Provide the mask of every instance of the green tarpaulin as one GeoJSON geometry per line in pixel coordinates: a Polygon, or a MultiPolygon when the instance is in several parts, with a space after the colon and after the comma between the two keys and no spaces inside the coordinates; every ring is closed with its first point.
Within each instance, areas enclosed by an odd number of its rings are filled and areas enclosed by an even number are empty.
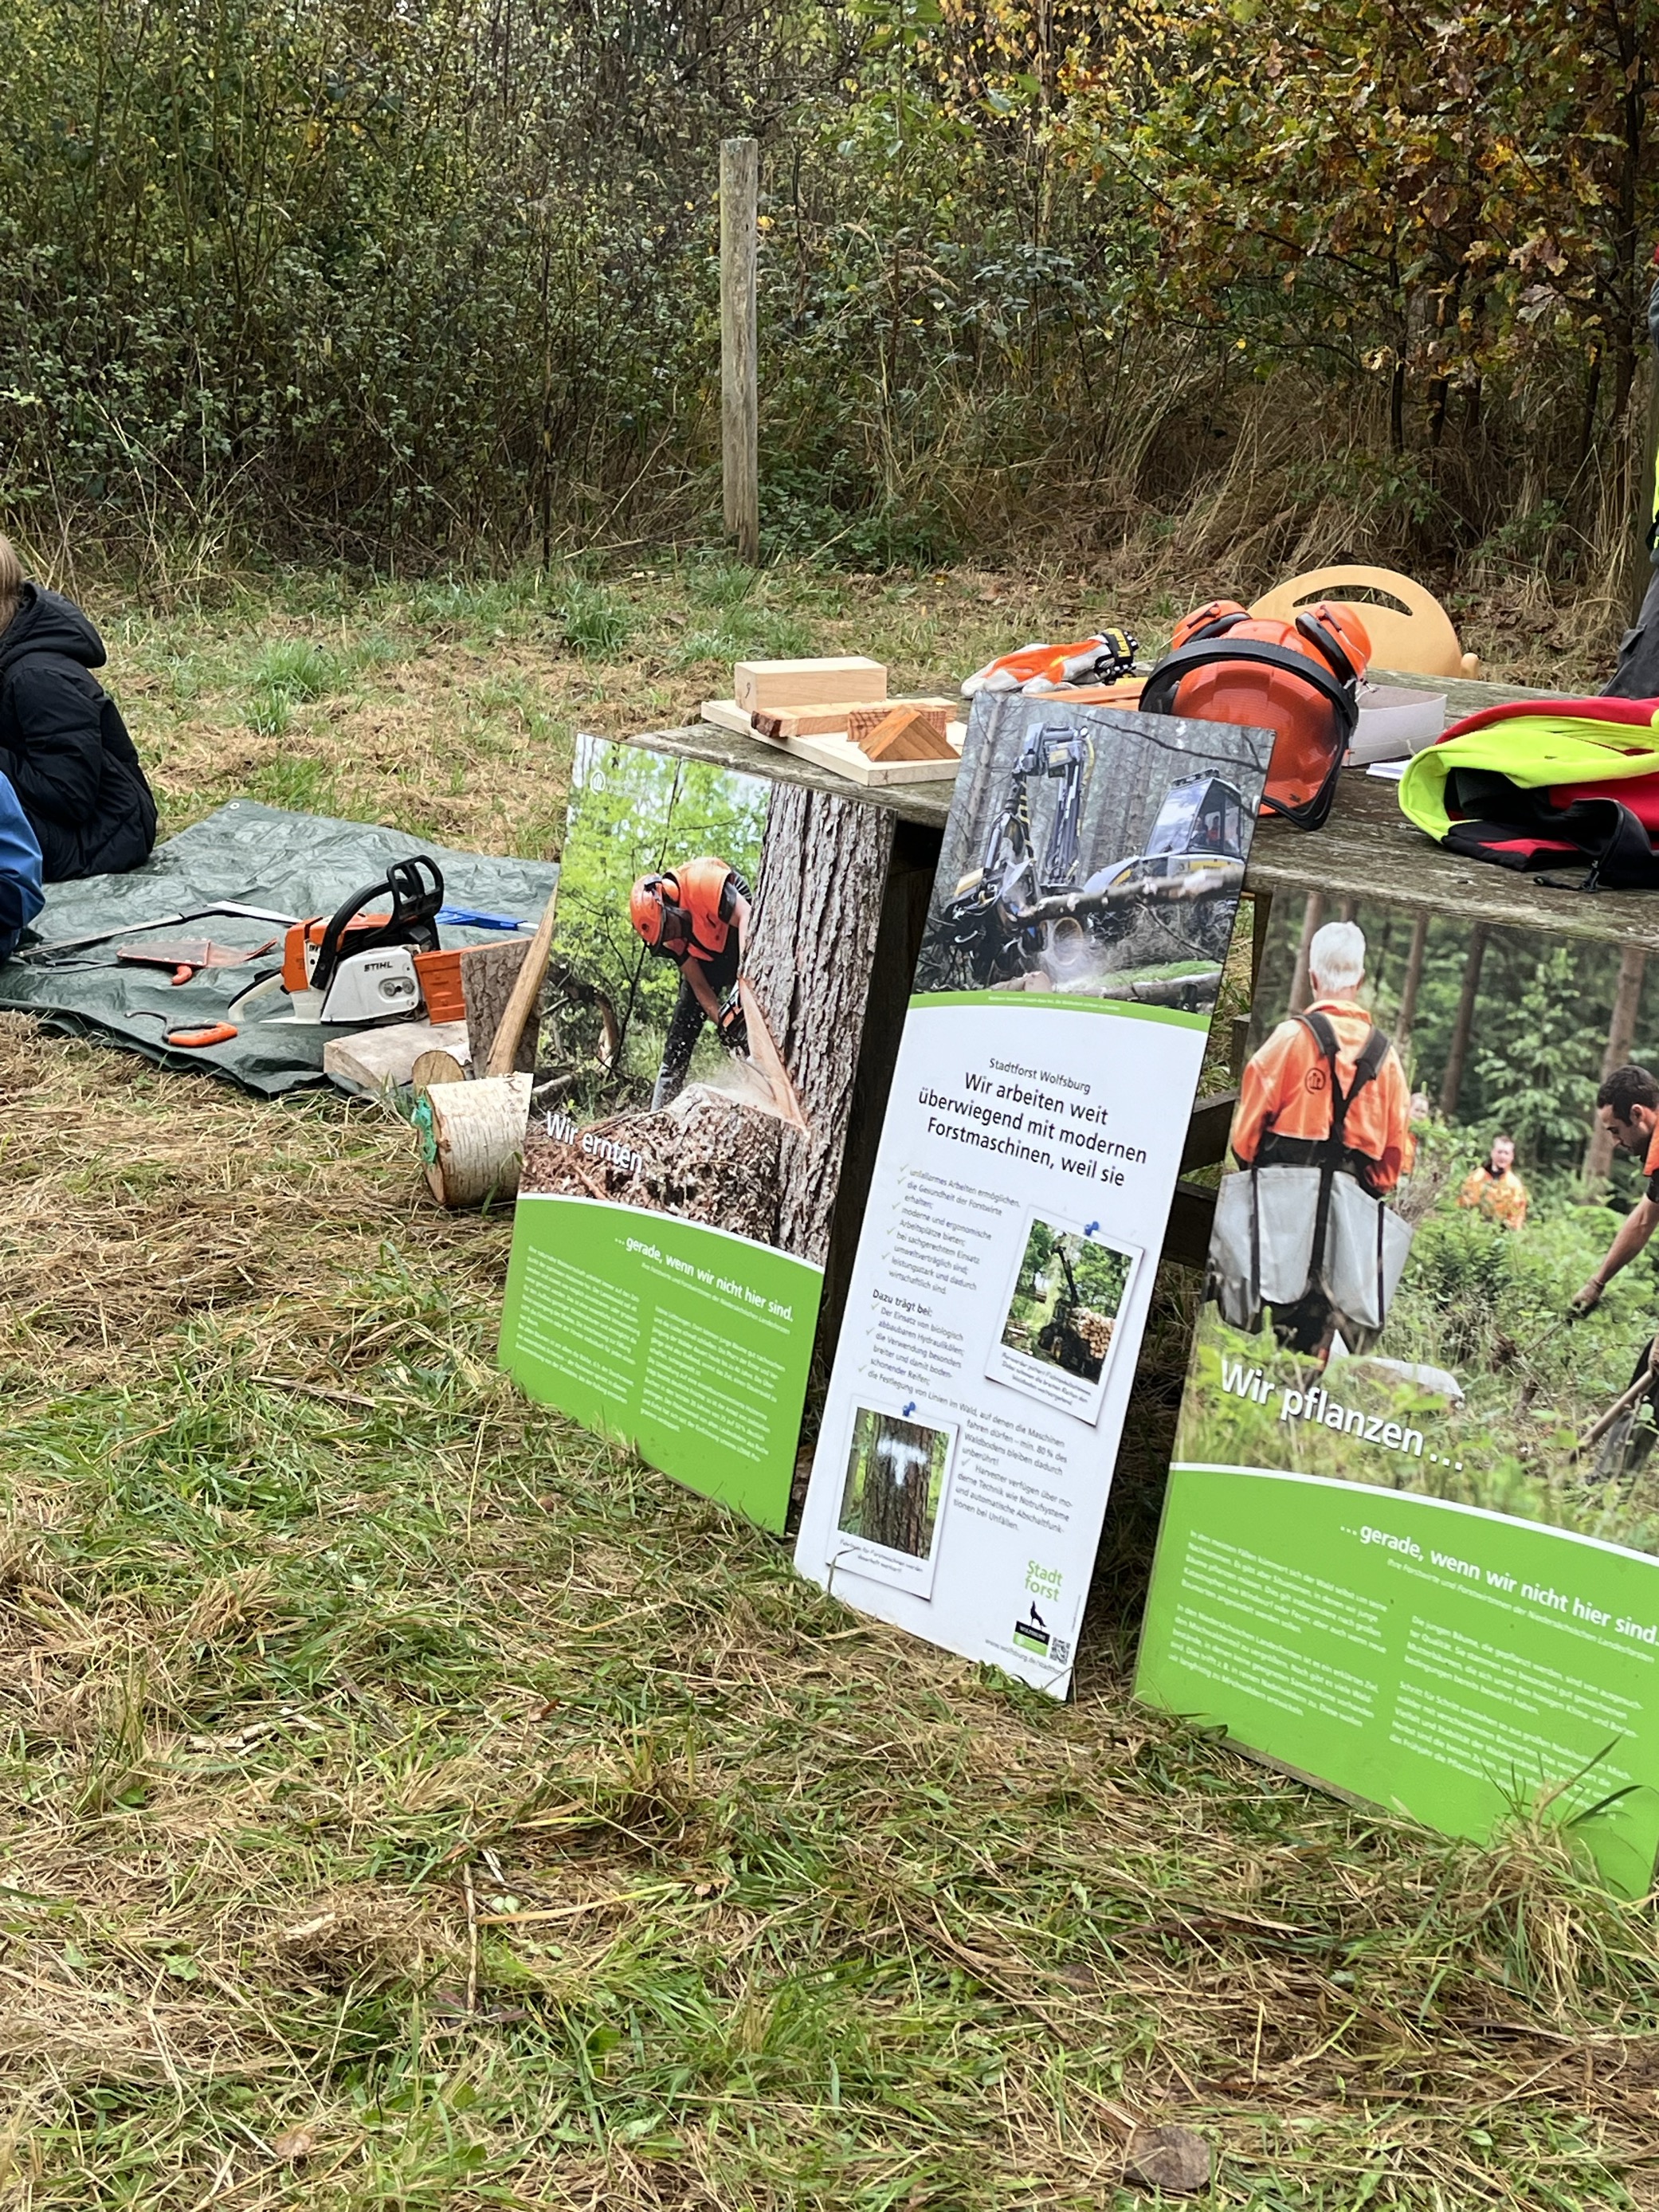
{"type": "MultiPolygon", "coordinates": [[[[251,964],[202,972],[175,988],[161,970],[116,963],[117,939],[54,955],[53,944],[229,901],[300,918],[330,914],[349,896],[381,878],[390,861],[419,853],[431,854],[442,872],[447,902],[535,921],[557,878],[556,864],[453,852],[390,828],[290,812],[244,799],[234,801],[165,843],[136,872],[56,884],[19,953],[0,967],[0,1008],[30,1012],[58,1032],[101,1037],[174,1069],[218,1073],[265,1096],[323,1083],[323,1045],[350,1028],[293,1025],[271,1018],[288,1011],[280,993],[264,1000],[233,1041],[204,1049],[167,1048],[163,1030],[226,1019],[231,1001],[280,966],[280,944],[251,964]]],[[[219,944],[249,948],[279,933],[278,925],[220,915],[155,934],[210,938],[219,944]]],[[[443,925],[445,947],[501,940],[487,932],[443,925]]]]}

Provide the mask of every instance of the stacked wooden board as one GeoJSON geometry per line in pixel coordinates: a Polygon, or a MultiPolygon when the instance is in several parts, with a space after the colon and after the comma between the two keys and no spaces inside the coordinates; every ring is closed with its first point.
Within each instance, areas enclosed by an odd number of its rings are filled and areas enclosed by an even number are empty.
{"type": "Polygon", "coordinates": [[[869,786],[951,779],[959,762],[966,724],[953,719],[959,702],[942,696],[890,700],[885,665],[861,655],[810,659],[741,662],[735,665],[732,698],[702,702],[702,719],[718,727],[758,737],[859,784],[869,786]]]}

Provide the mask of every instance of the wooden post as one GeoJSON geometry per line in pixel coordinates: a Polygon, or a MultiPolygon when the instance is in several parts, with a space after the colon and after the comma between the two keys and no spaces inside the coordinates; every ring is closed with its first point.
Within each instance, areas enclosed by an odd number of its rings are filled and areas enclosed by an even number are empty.
{"type": "Polygon", "coordinates": [[[1295,961],[1288,1009],[1292,1013],[1303,1011],[1310,1002],[1311,992],[1309,968],[1309,957],[1312,940],[1321,925],[1324,906],[1323,895],[1314,891],[1308,896],[1304,909],[1304,925],[1295,961]]]}
{"type": "Polygon", "coordinates": [[[1449,1121],[1455,1115],[1462,1086],[1488,930],[1486,924],[1477,924],[1471,931],[1461,993],[1449,1045],[1438,1107],[1442,1118],[1449,1121]]]}
{"type": "MultiPolygon", "coordinates": [[[[1629,1060],[1635,1035],[1645,966],[1645,951],[1634,945],[1622,947],[1620,969],[1601,1072],[1603,1081],[1618,1067],[1629,1060]]],[[[1586,1191],[1610,1173],[1613,1139],[1595,1115],[1584,1158],[1583,1176],[1586,1191]]]]}
{"type": "Polygon", "coordinates": [[[722,477],[725,528],[737,541],[740,559],[753,564],[759,550],[757,271],[758,178],[758,145],[751,137],[722,141],[720,167],[722,432],[722,477]]]}
{"type": "Polygon", "coordinates": [[[1423,970],[1429,920],[1427,910],[1419,910],[1415,917],[1402,984],[1395,1031],[1395,1042],[1403,1065],[1406,1061],[1423,970]]]}

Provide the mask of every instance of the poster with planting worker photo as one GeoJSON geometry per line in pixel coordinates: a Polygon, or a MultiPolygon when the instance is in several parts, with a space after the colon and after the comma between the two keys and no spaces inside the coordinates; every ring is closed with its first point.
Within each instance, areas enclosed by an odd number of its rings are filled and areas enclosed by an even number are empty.
{"type": "Polygon", "coordinates": [[[1264,732],[1071,702],[981,693],[975,700],[902,1035],[799,1533],[797,1565],[846,1601],[964,1656],[997,1664],[1056,1696],[1066,1694],[1151,1288],[1237,910],[1271,741],[1264,732]]]}
{"type": "Polygon", "coordinates": [[[1164,1516],[1136,1685],[1144,1698],[1213,1723],[1284,1764],[1453,1832],[1486,1837],[1508,1820],[1542,1819],[1571,1831],[1621,1889],[1646,1890],[1659,1837],[1659,1431],[1658,1306],[1649,1240],[1659,1218],[1659,1084],[1639,1054],[1659,1068],[1659,999],[1644,999],[1642,955],[1606,943],[1482,927],[1425,909],[1362,901],[1327,919],[1319,899],[1273,906],[1164,1516]]]}
{"type": "Polygon", "coordinates": [[[562,871],[552,989],[541,1021],[503,1323],[501,1360],[530,1394],[637,1448],[650,1464],[779,1530],[787,1510],[891,837],[891,818],[866,803],[586,737],[579,740],[562,871]]]}

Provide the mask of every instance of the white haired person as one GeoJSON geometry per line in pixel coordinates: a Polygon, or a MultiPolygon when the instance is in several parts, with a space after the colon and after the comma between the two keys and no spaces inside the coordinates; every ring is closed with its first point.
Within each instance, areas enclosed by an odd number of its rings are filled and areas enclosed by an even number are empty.
{"type": "Polygon", "coordinates": [[[93,623],[70,600],[27,579],[10,541],[0,534],[0,772],[9,781],[39,844],[47,883],[133,869],[147,859],[155,842],[157,809],[135,749],[117,707],[90,672],[106,663],[105,648],[93,623]]]}
{"type": "MultiPolygon", "coordinates": [[[[1243,1166],[1331,1165],[1377,1196],[1393,1189],[1413,1162],[1410,1089],[1395,1047],[1377,1031],[1360,997],[1367,953],[1364,933],[1353,922],[1337,921],[1320,928],[1309,947],[1310,1004],[1279,1024],[1244,1068],[1232,1133],[1232,1149],[1243,1166]]],[[[1333,1317],[1322,1295],[1312,1287],[1296,1304],[1273,1310],[1274,1331],[1290,1349],[1323,1355],[1329,1346],[1333,1317]]]]}

